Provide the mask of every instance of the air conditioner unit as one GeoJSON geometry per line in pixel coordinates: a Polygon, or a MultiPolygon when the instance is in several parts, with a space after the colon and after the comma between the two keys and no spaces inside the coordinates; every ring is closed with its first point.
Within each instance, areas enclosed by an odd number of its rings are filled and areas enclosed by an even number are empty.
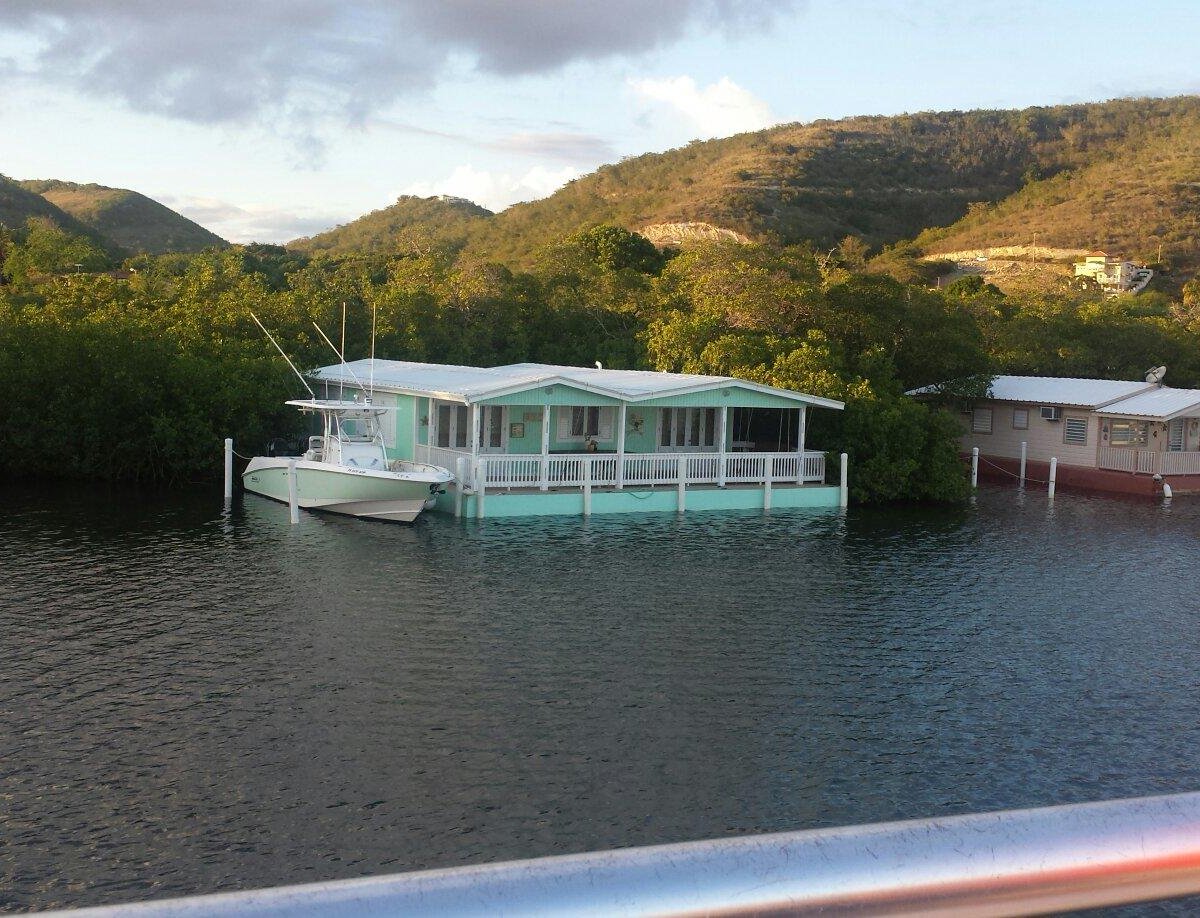
{"type": "Polygon", "coordinates": [[[1043,420],[1054,422],[1060,421],[1062,416],[1060,407],[1056,406],[1040,406],[1040,415],[1043,420]]]}

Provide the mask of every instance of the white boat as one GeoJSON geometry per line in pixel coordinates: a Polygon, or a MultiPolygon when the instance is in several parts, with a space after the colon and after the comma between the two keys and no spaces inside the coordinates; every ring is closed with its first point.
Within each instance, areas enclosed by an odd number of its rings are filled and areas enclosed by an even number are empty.
{"type": "Polygon", "coordinates": [[[379,520],[413,522],[422,511],[431,508],[454,476],[443,467],[401,460],[388,460],[378,418],[388,409],[375,407],[368,401],[312,400],[287,401],[304,412],[320,414],[323,424],[323,435],[309,437],[307,451],[300,457],[264,456],[251,459],[242,476],[245,490],[286,503],[289,499],[288,467],[295,461],[297,506],[379,520]]]}

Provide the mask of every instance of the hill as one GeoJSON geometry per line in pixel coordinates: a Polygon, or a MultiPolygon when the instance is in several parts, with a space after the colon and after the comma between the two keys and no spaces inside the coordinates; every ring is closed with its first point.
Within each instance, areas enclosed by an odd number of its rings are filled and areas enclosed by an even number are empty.
{"type": "Polygon", "coordinates": [[[1021,189],[999,202],[972,208],[965,217],[944,229],[927,232],[917,241],[931,254],[988,246],[1035,245],[1039,247],[1101,249],[1146,263],[1172,262],[1195,269],[1200,251],[1200,105],[1191,99],[1138,103],[1140,118],[1130,123],[1084,122],[1069,140],[1075,154],[1075,167],[1029,181],[1021,189]]]}
{"type": "Polygon", "coordinates": [[[6,227],[11,230],[21,231],[30,218],[44,219],[69,232],[103,242],[94,231],[38,194],[27,189],[15,180],[0,175],[0,227],[6,227]]]}
{"type": "Polygon", "coordinates": [[[450,196],[421,197],[401,195],[393,205],[370,213],[350,223],[317,235],[292,241],[287,247],[310,254],[323,253],[342,255],[358,252],[373,252],[386,248],[423,249],[431,245],[459,248],[465,243],[476,223],[484,222],[495,216],[492,212],[467,200],[450,196]]]}
{"type": "Polygon", "coordinates": [[[294,246],[336,252],[393,245],[398,232],[411,232],[415,223],[432,239],[443,232],[481,256],[518,264],[528,263],[537,249],[582,227],[610,221],[667,242],[724,235],[831,247],[850,234],[877,248],[917,238],[931,252],[1020,242],[1071,248],[1110,247],[1131,253],[1154,250],[1185,259],[1194,247],[1200,190],[1196,153],[1200,148],[1200,97],[1178,97],[998,111],[955,111],[792,124],[627,159],[575,180],[545,199],[514,206],[490,218],[480,207],[469,218],[407,200],[294,246]]]}
{"type": "Polygon", "coordinates": [[[36,195],[109,241],[127,251],[160,254],[171,252],[197,252],[209,247],[229,245],[222,238],[167,207],[137,192],[94,184],[80,184],[57,180],[32,180],[20,182],[21,187],[36,195]]]}

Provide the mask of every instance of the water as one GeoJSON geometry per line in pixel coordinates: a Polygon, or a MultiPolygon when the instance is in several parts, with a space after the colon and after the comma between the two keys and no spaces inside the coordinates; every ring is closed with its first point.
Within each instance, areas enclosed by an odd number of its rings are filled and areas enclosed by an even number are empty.
{"type": "Polygon", "coordinates": [[[1062,494],[1050,509],[1043,494],[988,489],[970,509],[853,511],[847,516],[790,512],[466,523],[431,517],[411,527],[309,515],[289,528],[286,508],[248,495],[226,516],[208,491],[157,494],[79,488],[3,490],[0,523],[0,908],[29,909],[262,886],[652,843],[1200,789],[1200,606],[1195,595],[1200,502],[1177,498],[1173,506],[1062,494]]]}

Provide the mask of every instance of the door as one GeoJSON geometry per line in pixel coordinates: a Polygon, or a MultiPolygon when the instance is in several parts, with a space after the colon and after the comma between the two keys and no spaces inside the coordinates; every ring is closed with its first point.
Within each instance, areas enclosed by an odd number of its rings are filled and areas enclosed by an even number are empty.
{"type": "Polygon", "coordinates": [[[503,406],[486,406],[481,406],[482,411],[480,453],[503,453],[507,451],[508,441],[507,416],[507,408],[503,406]]]}
{"type": "Polygon", "coordinates": [[[716,447],[716,408],[662,408],[659,413],[658,440],[658,452],[685,452],[714,451],[716,447]]]}

